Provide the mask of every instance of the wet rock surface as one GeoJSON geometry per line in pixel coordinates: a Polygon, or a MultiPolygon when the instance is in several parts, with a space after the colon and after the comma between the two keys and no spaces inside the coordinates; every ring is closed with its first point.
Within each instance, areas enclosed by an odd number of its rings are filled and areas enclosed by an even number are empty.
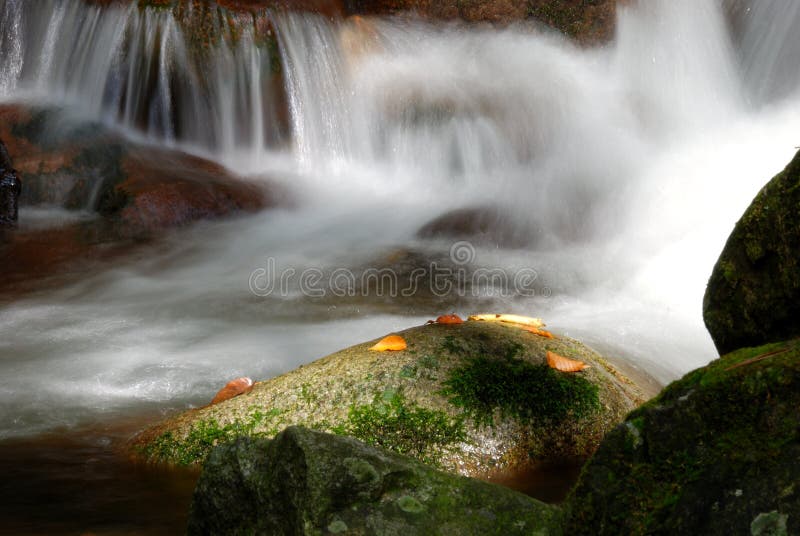
{"type": "Polygon", "coordinates": [[[559,534],[559,510],[503,487],[437,471],[414,460],[346,438],[291,426],[271,440],[244,438],[215,449],[205,466],[194,495],[188,529],[189,534],[262,534],[267,535],[356,534],[475,534],[559,534]]]}
{"type": "Polygon", "coordinates": [[[489,23],[502,26],[521,21],[538,21],[583,44],[595,44],[609,41],[614,35],[616,10],[619,0],[595,0],[590,2],[583,0],[496,0],[489,1],[471,0],[460,1],[450,0],[439,1],[423,0],[345,0],[345,11],[352,15],[394,15],[404,13],[412,13],[420,17],[431,20],[459,20],[469,23],[489,23]]]}

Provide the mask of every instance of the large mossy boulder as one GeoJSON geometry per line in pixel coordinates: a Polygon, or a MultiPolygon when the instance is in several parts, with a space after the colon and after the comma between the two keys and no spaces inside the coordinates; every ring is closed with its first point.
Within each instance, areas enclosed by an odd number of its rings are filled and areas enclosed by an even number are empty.
{"type": "Polygon", "coordinates": [[[350,438],[326,434],[298,427],[290,427],[272,439],[243,438],[215,449],[206,463],[194,494],[188,530],[190,535],[259,534],[274,536],[289,535],[356,534],[409,535],[560,534],[560,513],[558,509],[503,487],[438,471],[415,460],[366,445],[350,438]]]}
{"type": "Polygon", "coordinates": [[[735,227],[727,242],[710,278],[704,300],[704,320],[718,350],[723,354],[740,348],[760,345],[800,336],[800,151],[793,161],[761,190],[735,227]]]}
{"type": "Polygon", "coordinates": [[[256,383],[251,392],[221,403],[183,413],[145,431],[134,439],[134,449],[150,460],[188,464],[202,462],[214,445],[241,435],[271,437],[288,425],[297,425],[352,436],[461,474],[478,476],[531,470],[541,464],[586,458],[594,451],[604,434],[620,422],[628,412],[642,402],[645,395],[618,370],[586,346],[565,337],[550,339],[510,326],[474,321],[458,325],[431,324],[399,332],[408,344],[407,350],[392,352],[369,351],[375,340],[351,347],[267,381],[256,383]],[[548,350],[592,365],[579,373],[563,373],[548,367],[545,361],[548,350]]]}
{"type": "Polygon", "coordinates": [[[740,350],[725,356],[671,384],[657,397],[629,415],[605,440],[584,469],[579,482],[568,501],[566,533],[606,535],[631,534],[777,535],[800,534],[800,353],[800,340],[740,350]]]}

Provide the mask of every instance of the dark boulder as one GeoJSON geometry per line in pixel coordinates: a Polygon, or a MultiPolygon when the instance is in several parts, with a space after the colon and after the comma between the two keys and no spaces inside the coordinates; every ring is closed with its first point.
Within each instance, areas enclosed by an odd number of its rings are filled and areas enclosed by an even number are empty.
{"type": "Polygon", "coordinates": [[[759,345],[800,336],[800,152],[790,164],[761,190],[735,227],[726,244],[715,266],[706,290],[703,308],[705,323],[719,352],[726,353],[740,348],[759,345]]]}
{"type": "Polygon", "coordinates": [[[567,503],[565,533],[607,535],[630,534],[779,535],[800,534],[800,411],[800,340],[737,351],[687,375],[666,388],[660,396],[631,413],[624,422],[608,435],[584,469],[579,482],[567,503]]]}
{"type": "Polygon", "coordinates": [[[364,444],[350,438],[326,434],[297,427],[289,427],[272,440],[243,438],[215,449],[206,463],[194,494],[188,530],[191,535],[221,534],[308,535],[337,534],[392,534],[415,535],[452,534],[467,535],[560,534],[560,514],[558,509],[503,487],[437,471],[417,461],[364,444]]]}

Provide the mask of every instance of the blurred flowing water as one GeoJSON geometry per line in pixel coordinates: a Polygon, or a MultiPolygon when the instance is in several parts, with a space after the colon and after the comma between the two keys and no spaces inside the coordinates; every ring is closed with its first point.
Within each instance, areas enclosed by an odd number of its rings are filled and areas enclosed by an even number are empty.
{"type": "MultiPolygon", "coordinates": [[[[188,3],[179,11],[56,0],[0,0],[0,101],[56,104],[85,120],[99,120],[137,142],[168,146],[215,160],[250,180],[276,180],[291,189],[298,206],[225,222],[203,224],[166,239],[165,244],[66,287],[30,295],[0,309],[0,438],[24,437],[142,414],[156,415],[206,402],[226,379],[242,375],[265,379],[342,347],[416,324],[454,308],[459,314],[499,310],[544,316],[554,331],[577,337],[667,382],[717,356],[700,316],[705,283],[730,231],[759,188],[790,160],[800,142],[800,10],[794,0],[646,0],[619,9],[616,40],[603,48],[581,49],[556,35],[525,26],[499,30],[428,24],[416,20],[355,18],[336,22],[317,15],[268,11],[242,16],[188,3]],[[489,205],[498,206],[504,228],[521,247],[474,245],[470,268],[535,271],[538,290],[532,296],[487,286],[465,298],[309,296],[295,276],[283,290],[262,297],[250,290],[251,276],[273,259],[277,269],[333,271],[392,266],[391,259],[413,251],[432,259],[450,254],[451,242],[419,239],[415,233],[426,222],[453,209],[489,205]],[[197,17],[211,21],[210,43],[186,31],[197,17]]],[[[39,213],[42,208],[24,207],[20,218],[39,213]]]]}

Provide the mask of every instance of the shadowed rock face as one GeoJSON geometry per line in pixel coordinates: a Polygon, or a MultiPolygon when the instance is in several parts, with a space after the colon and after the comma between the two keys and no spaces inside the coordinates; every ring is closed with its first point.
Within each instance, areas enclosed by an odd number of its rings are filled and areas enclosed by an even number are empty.
{"type": "Polygon", "coordinates": [[[266,535],[337,534],[452,534],[469,535],[560,534],[558,509],[502,487],[437,471],[414,460],[366,445],[350,438],[325,434],[298,427],[290,427],[271,440],[244,438],[217,448],[206,464],[195,491],[187,534],[262,534],[266,535]]]}
{"type": "Polygon", "coordinates": [[[21,192],[21,183],[16,172],[13,168],[13,164],[6,148],[1,139],[0,142],[0,227],[4,227],[15,226],[18,219],[18,199],[21,192]]]}
{"type": "Polygon", "coordinates": [[[580,481],[567,503],[566,534],[588,534],[607,535],[630,534],[786,535],[800,533],[800,425],[800,345],[795,341],[739,350],[687,375],[669,386],[656,398],[630,414],[624,423],[608,434],[594,456],[584,468],[580,481]]]}
{"type": "Polygon", "coordinates": [[[718,350],[725,353],[744,347],[759,345],[800,336],[800,152],[790,164],[761,190],[735,227],[716,264],[708,284],[704,300],[704,320],[718,350]]]}

